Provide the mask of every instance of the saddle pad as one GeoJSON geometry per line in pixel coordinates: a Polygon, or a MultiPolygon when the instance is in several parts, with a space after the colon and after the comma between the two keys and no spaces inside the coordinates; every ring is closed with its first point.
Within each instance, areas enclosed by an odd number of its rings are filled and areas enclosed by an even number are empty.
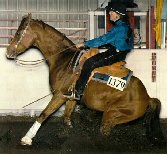
{"type": "Polygon", "coordinates": [[[94,74],[92,78],[93,80],[101,82],[107,84],[107,85],[119,90],[121,91],[125,90],[123,89],[126,88],[133,73],[131,70],[128,75],[122,78],[117,77],[108,75],[107,74],[97,73],[99,72],[95,73],[94,74]]]}

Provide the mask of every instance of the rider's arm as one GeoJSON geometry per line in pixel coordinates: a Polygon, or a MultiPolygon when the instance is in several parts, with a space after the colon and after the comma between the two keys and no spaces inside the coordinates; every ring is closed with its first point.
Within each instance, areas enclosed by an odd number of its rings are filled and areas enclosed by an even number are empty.
{"type": "Polygon", "coordinates": [[[127,35],[129,28],[128,26],[119,26],[117,27],[112,28],[109,32],[97,38],[87,41],[85,41],[84,45],[89,47],[92,48],[97,48],[103,45],[110,44],[116,47],[117,49],[122,51],[132,49],[133,45],[133,39],[131,36],[130,41],[128,44],[126,40],[127,39],[127,35]]]}
{"type": "Polygon", "coordinates": [[[128,26],[126,27],[120,27],[116,34],[115,39],[115,45],[114,45],[118,50],[122,51],[129,50],[133,48],[133,37],[132,33],[131,36],[128,36],[128,31],[130,30],[128,26]]]}
{"type": "Polygon", "coordinates": [[[112,30],[101,36],[93,39],[91,40],[86,41],[85,40],[84,45],[91,48],[97,48],[103,45],[110,43],[110,44],[114,44],[115,40],[115,36],[116,32],[114,27],[112,30]]]}

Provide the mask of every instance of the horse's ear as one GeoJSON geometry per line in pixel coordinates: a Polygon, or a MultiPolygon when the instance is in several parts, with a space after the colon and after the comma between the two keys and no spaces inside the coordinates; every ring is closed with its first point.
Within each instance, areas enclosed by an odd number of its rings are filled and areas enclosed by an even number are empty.
{"type": "Polygon", "coordinates": [[[30,13],[28,13],[28,19],[31,20],[32,18],[32,14],[30,13]]]}
{"type": "Polygon", "coordinates": [[[29,19],[27,20],[31,20],[32,18],[32,14],[30,13],[27,14],[29,15],[24,15],[22,18],[22,19],[27,18],[29,19]]]}

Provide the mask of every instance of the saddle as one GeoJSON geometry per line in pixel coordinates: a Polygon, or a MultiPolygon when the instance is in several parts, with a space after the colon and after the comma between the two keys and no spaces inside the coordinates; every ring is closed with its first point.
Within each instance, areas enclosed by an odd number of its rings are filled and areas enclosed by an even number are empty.
{"type": "MultiPolygon", "coordinates": [[[[91,80],[98,80],[99,82],[106,83],[106,85],[108,81],[106,81],[106,79],[108,80],[110,76],[115,77],[117,77],[121,79],[126,78],[127,81],[130,76],[131,76],[132,73],[133,72],[124,66],[127,63],[124,61],[120,61],[108,66],[98,67],[100,68],[95,68],[92,72],[90,77],[89,78],[88,83],[91,80]],[[100,79],[99,77],[100,74],[100,79]]],[[[79,65],[76,67],[71,81],[72,81],[71,85],[68,90],[69,91],[73,91],[75,86],[75,84],[78,79],[80,72],[82,69],[84,62],[89,58],[99,53],[99,49],[95,48],[91,48],[88,52],[84,52],[78,60],[79,60],[79,65]]],[[[117,87],[116,89],[118,89],[117,87]]]]}
{"type": "MultiPolygon", "coordinates": [[[[99,73],[104,74],[111,76],[119,77],[122,78],[127,76],[131,71],[132,70],[130,70],[124,66],[127,63],[124,61],[119,61],[121,62],[117,62],[111,65],[107,66],[100,67],[93,70],[90,79],[89,77],[89,81],[90,81],[95,73],[99,73]]],[[[92,48],[89,50],[90,51],[85,53],[81,56],[80,61],[80,69],[82,69],[83,64],[85,61],[87,59],[97,54],[98,52],[99,54],[99,49],[93,48],[92,48]]]]}

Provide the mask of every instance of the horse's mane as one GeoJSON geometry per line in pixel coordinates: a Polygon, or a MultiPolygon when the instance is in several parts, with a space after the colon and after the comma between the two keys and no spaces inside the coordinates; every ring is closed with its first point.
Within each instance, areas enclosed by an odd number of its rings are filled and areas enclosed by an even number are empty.
{"type": "Polygon", "coordinates": [[[74,45],[74,43],[69,39],[68,39],[64,33],[62,33],[53,27],[49,25],[43,21],[38,19],[31,19],[38,24],[38,25],[42,27],[42,29],[43,29],[51,33],[52,33],[51,37],[52,35],[53,37],[53,33],[51,32],[53,32],[57,35],[55,36],[59,36],[59,37],[63,39],[61,40],[66,40],[69,44],[74,45]]]}
{"type": "Polygon", "coordinates": [[[48,28],[52,29],[52,30],[57,32],[60,33],[62,32],[60,32],[53,27],[49,25],[43,21],[38,19],[33,19],[33,21],[37,23],[44,29],[48,28]]]}
{"type": "Polygon", "coordinates": [[[69,49],[67,50],[66,51],[66,52],[70,51],[71,53],[72,51],[75,52],[80,50],[76,48],[74,43],[68,38],[67,38],[65,34],[62,33],[53,27],[49,25],[43,21],[42,20],[29,18],[28,16],[24,16],[22,19],[22,20],[18,29],[18,31],[24,30],[29,23],[30,25],[30,21],[36,28],[42,27],[40,28],[42,29],[47,33],[48,33],[50,38],[52,38],[55,43],[55,44],[59,44],[62,47],[60,48],[69,49]]]}

